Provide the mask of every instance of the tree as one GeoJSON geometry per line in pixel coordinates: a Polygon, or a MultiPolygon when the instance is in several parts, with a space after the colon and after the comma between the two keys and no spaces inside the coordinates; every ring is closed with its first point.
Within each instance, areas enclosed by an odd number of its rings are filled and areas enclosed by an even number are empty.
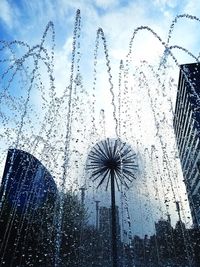
{"type": "Polygon", "coordinates": [[[86,211],[84,207],[80,202],[77,196],[78,195],[72,194],[74,193],[67,192],[64,196],[64,205],[62,226],[61,247],[61,253],[60,257],[61,261],[61,266],[75,266],[73,267],[79,266],[80,257],[81,255],[81,250],[82,234],[84,226],[87,220],[87,215],[86,211]]]}

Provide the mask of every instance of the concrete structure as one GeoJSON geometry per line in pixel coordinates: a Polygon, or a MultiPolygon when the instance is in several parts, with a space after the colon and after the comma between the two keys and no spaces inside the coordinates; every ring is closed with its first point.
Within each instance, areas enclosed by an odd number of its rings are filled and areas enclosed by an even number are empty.
{"type": "Polygon", "coordinates": [[[196,63],[190,64],[181,65],[180,70],[176,103],[175,109],[174,124],[174,129],[176,137],[182,169],[190,206],[194,227],[200,226],[200,145],[199,141],[200,135],[200,102],[197,97],[200,97],[200,65],[196,63]],[[196,93],[195,95],[194,90],[196,93]]]}

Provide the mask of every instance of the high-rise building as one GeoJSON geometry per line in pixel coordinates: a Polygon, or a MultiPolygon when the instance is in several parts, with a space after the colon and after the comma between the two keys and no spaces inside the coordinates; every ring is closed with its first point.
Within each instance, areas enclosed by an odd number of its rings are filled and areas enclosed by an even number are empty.
{"type": "MultiPolygon", "coordinates": [[[[104,207],[100,207],[99,212],[99,231],[102,233],[111,240],[111,226],[112,228],[111,219],[111,208],[104,207]]],[[[116,223],[117,239],[120,240],[120,229],[119,214],[119,210],[117,206],[116,207],[116,223]]]]}
{"type": "Polygon", "coordinates": [[[155,222],[155,226],[156,234],[157,236],[162,238],[164,239],[165,237],[169,237],[171,235],[172,231],[172,227],[169,221],[170,220],[165,220],[162,218],[157,222],[155,222]]]}
{"type": "Polygon", "coordinates": [[[187,64],[181,65],[178,86],[176,104],[175,108],[174,123],[174,129],[181,163],[182,169],[190,206],[193,222],[194,227],[200,226],[200,145],[199,141],[200,135],[200,100],[199,102],[200,94],[200,66],[197,62],[192,64],[187,64]]]}
{"type": "Polygon", "coordinates": [[[30,154],[21,150],[15,149],[10,149],[7,156],[0,192],[0,200],[1,204],[0,215],[0,266],[53,266],[53,260],[52,256],[54,252],[54,245],[52,241],[55,235],[54,230],[54,212],[57,196],[57,188],[52,176],[50,174],[40,161],[30,154]]]}
{"type": "MultiPolygon", "coordinates": [[[[112,263],[111,262],[111,249],[112,231],[111,212],[111,208],[104,207],[100,207],[99,212],[99,232],[101,236],[102,254],[103,257],[101,258],[105,259],[105,263],[104,261],[103,266],[107,266],[106,264],[112,263]]],[[[116,229],[117,241],[118,259],[119,261],[120,255],[120,229],[119,214],[119,210],[117,206],[116,207],[116,229]]]]}

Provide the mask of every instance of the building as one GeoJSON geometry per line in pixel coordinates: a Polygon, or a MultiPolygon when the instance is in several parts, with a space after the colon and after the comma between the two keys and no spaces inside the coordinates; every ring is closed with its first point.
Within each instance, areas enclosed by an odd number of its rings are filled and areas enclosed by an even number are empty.
{"type": "Polygon", "coordinates": [[[169,220],[165,220],[162,218],[157,222],[155,222],[155,226],[156,234],[157,236],[162,238],[163,239],[170,236],[172,233],[172,228],[171,224],[169,220]]]}
{"type": "MultiPolygon", "coordinates": [[[[112,228],[111,219],[111,208],[104,207],[100,207],[99,212],[99,231],[110,240],[111,240],[111,232],[112,228]]],[[[119,214],[119,210],[117,206],[116,207],[116,223],[117,239],[120,240],[120,229],[119,214]]]]}
{"type": "Polygon", "coordinates": [[[200,226],[200,145],[199,141],[200,135],[200,102],[198,99],[200,96],[200,66],[198,63],[181,65],[178,86],[177,95],[174,118],[174,128],[180,160],[181,162],[184,180],[188,196],[192,217],[194,227],[200,226]]]}
{"type": "MultiPolygon", "coordinates": [[[[100,207],[99,212],[99,231],[101,238],[102,259],[105,259],[105,261],[102,266],[110,266],[111,262],[112,262],[111,257],[112,234],[111,213],[111,208],[104,207],[100,207]]],[[[120,229],[119,214],[119,210],[117,206],[116,207],[116,228],[117,240],[118,260],[119,260],[121,254],[120,251],[120,229]]]]}
{"type": "Polygon", "coordinates": [[[54,245],[52,241],[55,235],[54,228],[54,212],[57,195],[57,187],[52,177],[46,168],[44,167],[40,161],[30,154],[21,150],[14,149],[10,149],[7,156],[0,192],[1,209],[0,216],[0,266],[53,266],[53,261],[54,245]]]}

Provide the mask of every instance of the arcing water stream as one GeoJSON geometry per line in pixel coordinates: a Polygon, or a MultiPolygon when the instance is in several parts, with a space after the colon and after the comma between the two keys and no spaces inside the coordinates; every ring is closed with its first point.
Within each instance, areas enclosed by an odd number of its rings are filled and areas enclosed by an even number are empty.
{"type": "MultiPolygon", "coordinates": [[[[170,26],[167,40],[163,41],[152,29],[146,26],[138,27],[133,33],[126,58],[119,62],[119,76],[114,76],[108,47],[103,29],[98,29],[94,48],[93,79],[91,87],[85,88],[84,74],[80,54],[89,52],[81,50],[81,12],[77,10],[74,26],[70,73],[66,73],[69,78],[61,96],[58,93],[54,71],[55,30],[52,21],[48,24],[39,44],[32,47],[27,43],[19,41],[0,41],[0,82],[1,86],[0,97],[0,111],[1,127],[0,156],[3,170],[8,148],[14,148],[9,167],[5,177],[1,197],[1,216],[4,216],[8,204],[10,209],[7,219],[7,225],[0,244],[1,266],[110,266],[109,250],[105,251],[106,244],[101,230],[106,228],[102,226],[103,213],[110,205],[109,193],[102,188],[96,189],[96,185],[89,180],[85,168],[88,153],[95,144],[106,137],[120,138],[131,145],[136,152],[139,169],[136,174],[137,178],[127,190],[122,184],[120,192],[116,192],[117,204],[119,208],[120,248],[122,252],[119,261],[119,266],[195,266],[194,248],[189,231],[184,227],[191,228],[191,218],[180,166],[173,129],[174,103],[177,87],[171,72],[178,69],[180,63],[176,57],[176,50],[180,50],[187,54],[193,61],[199,62],[199,56],[178,45],[170,45],[170,41],[177,23],[182,19],[200,22],[199,18],[185,14],[177,16],[170,26]],[[34,220],[35,209],[18,214],[18,201],[8,202],[9,180],[15,161],[15,150],[23,150],[35,156],[50,172],[56,183],[58,191],[55,203],[52,223],[48,222],[43,234],[52,245],[51,251],[43,253],[52,259],[49,263],[45,263],[46,258],[39,255],[34,256],[24,248],[22,253],[17,251],[19,241],[25,247],[28,243],[28,233],[34,220]],[[157,65],[151,65],[146,61],[142,61],[136,66],[134,60],[134,41],[136,36],[146,31],[157,39],[163,48],[163,54],[157,65]],[[159,221],[171,224],[166,243],[169,254],[165,256],[154,225],[159,221]],[[176,243],[176,236],[173,229],[181,216],[180,229],[186,257],[180,260],[180,247],[176,243]],[[100,200],[99,229],[95,229],[95,218],[94,207],[96,199],[100,200]],[[9,250],[10,242],[14,243],[15,251],[9,265],[6,251],[9,250]],[[12,241],[9,239],[17,216],[17,234],[12,241]],[[62,233],[73,228],[69,239],[62,233]],[[137,246],[141,242],[142,256],[137,253],[137,246]],[[82,188],[82,204],[78,199],[80,195],[79,188],[82,188]],[[66,215],[66,205],[72,209],[66,215]],[[179,203],[180,210],[177,212],[175,203],[179,203]],[[147,250],[152,242],[151,251],[147,250]],[[21,235],[25,235],[22,242],[21,235]],[[76,218],[76,224],[72,219],[76,218]]],[[[183,69],[184,75],[190,84],[194,95],[199,103],[199,96],[183,69]]],[[[19,199],[23,185],[16,190],[16,199],[19,199]]],[[[36,194],[34,185],[27,194],[36,194]]],[[[38,240],[43,240],[39,234],[38,240]]]]}

